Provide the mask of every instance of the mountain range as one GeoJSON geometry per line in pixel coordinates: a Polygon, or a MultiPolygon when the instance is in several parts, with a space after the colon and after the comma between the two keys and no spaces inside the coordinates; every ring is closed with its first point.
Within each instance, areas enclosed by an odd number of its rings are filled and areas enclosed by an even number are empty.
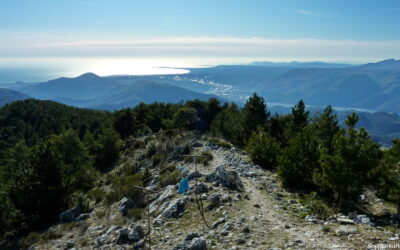
{"type": "Polygon", "coordinates": [[[114,110],[134,106],[141,102],[147,103],[158,102],[166,102],[173,103],[195,99],[206,100],[210,98],[219,98],[214,95],[195,92],[181,87],[145,80],[133,80],[120,83],[109,78],[98,76],[92,73],[86,73],[75,78],[66,78],[64,77],[42,83],[30,84],[16,84],[15,89],[22,93],[37,99],[53,100],[65,104],[80,107],[109,110],[114,110]]]}
{"type": "Polygon", "coordinates": [[[139,80],[149,80],[160,83],[165,83],[186,88],[193,91],[217,95],[242,104],[254,92],[260,94],[270,103],[278,103],[284,105],[292,105],[302,98],[308,105],[317,106],[325,106],[329,104],[336,107],[400,113],[400,101],[398,97],[400,93],[400,60],[390,59],[381,62],[358,65],[349,65],[322,63],[266,63],[270,66],[240,65],[224,65],[206,68],[191,68],[189,73],[179,75],[127,76],[109,77],[116,81],[122,82],[134,79],[139,80]]]}
{"type": "Polygon", "coordinates": [[[364,126],[374,134],[378,140],[388,143],[390,139],[400,135],[400,117],[395,113],[400,113],[400,60],[389,59],[381,62],[360,65],[336,64],[319,62],[301,63],[297,62],[285,63],[257,62],[247,65],[224,65],[206,68],[191,68],[189,73],[177,75],[119,76],[100,77],[92,73],[87,73],[74,78],[60,78],[40,83],[26,83],[8,84],[2,86],[10,89],[0,89],[0,105],[16,100],[31,98],[52,100],[65,104],[80,107],[108,110],[114,110],[134,106],[139,103],[166,102],[173,103],[195,99],[206,100],[213,97],[223,102],[228,101],[234,101],[241,105],[254,91],[263,96],[273,109],[286,112],[291,110],[285,107],[291,107],[302,98],[311,109],[318,110],[327,105],[333,105],[342,122],[349,110],[366,110],[370,112],[358,112],[361,117],[360,125],[364,126]]]}
{"type": "Polygon", "coordinates": [[[337,68],[350,67],[355,66],[352,64],[332,63],[321,62],[317,61],[313,62],[299,62],[295,61],[289,62],[279,62],[261,61],[257,61],[249,64],[251,66],[262,66],[277,67],[281,67],[302,68],[337,68]]]}
{"type": "Polygon", "coordinates": [[[190,73],[182,77],[187,81],[195,80],[207,82],[220,88],[215,88],[217,92],[221,92],[220,86],[226,86],[226,94],[232,99],[239,101],[243,96],[247,96],[256,91],[263,96],[270,102],[290,104],[296,103],[300,98],[310,105],[331,105],[341,107],[359,108],[377,111],[400,112],[400,101],[398,97],[400,93],[400,60],[391,59],[380,62],[346,67],[315,68],[303,67],[255,66],[244,65],[220,66],[211,68],[191,69],[190,73]]]}

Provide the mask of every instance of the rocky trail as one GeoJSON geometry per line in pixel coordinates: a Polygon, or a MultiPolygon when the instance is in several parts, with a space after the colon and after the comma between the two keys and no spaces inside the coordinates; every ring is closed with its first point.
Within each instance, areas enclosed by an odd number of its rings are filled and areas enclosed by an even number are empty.
{"type": "MultiPolygon", "coordinates": [[[[354,244],[345,243],[341,238],[326,236],[321,229],[321,225],[314,224],[310,224],[294,219],[285,205],[286,201],[283,196],[288,194],[278,186],[275,175],[268,171],[263,170],[258,166],[248,164],[249,160],[246,154],[234,150],[225,150],[221,148],[213,152],[214,159],[208,167],[199,166],[198,168],[202,174],[211,174],[214,170],[220,166],[224,166],[228,171],[237,171],[245,188],[242,193],[236,193],[236,198],[239,194],[242,198],[241,202],[236,202],[229,203],[230,208],[225,208],[225,205],[222,209],[227,211],[223,217],[225,221],[224,224],[209,231],[208,235],[215,239],[216,245],[211,248],[222,249],[242,249],[291,248],[298,249],[302,248],[307,249],[348,249],[355,248],[354,244]],[[227,228],[231,228],[227,234],[227,228]],[[216,241],[222,243],[217,245],[216,241]]],[[[289,199],[286,204],[295,207],[301,206],[297,201],[289,199]]],[[[190,170],[195,170],[192,165],[190,170]]]]}
{"type": "MultiPolygon", "coordinates": [[[[77,222],[62,237],[38,246],[36,249],[161,249],[188,250],[223,249],[373,249],[373,244],[396,244],[399,240],[398,235],[382,227],[372,226],[369,220],[357,220],[365,215],[355,215],[351,216],[339,215],[328,220],[322,220],[311,214],[295,195],[281,188],[275,173],[264,170],[251,163],[246,153],[234,148],[230,149],[217,146],[204,141],[195,141],[191,155],[199,155],[205,151],[212,153],[213,159],[206,165],[180,161],[177,168],[183,176],[188,177],[190,190],[182,195],[177,193],[178,185],[170,185],[159,191],[151,192],[151,202],[149,206],[150,218],[146,214],[139,220],[125,220],[123,214],[130,205],[129,199],[123,199],[106,210],[100,206],[95,208],[83,221],[77,222]],[[202,204],[204,209],[204,216],[208,226],[204,222],[200,212],[196,200],[202,204]],[[194,189],[197,178],[197,197],[194,189]],[[146,235],[150,227],[150,240],[146,235]]],[[[50,229],[57,231],[67,224],[61,224],[50,229]]],[[[148,186],[148,190],[155,190],[153,186],[148,186]]]]}

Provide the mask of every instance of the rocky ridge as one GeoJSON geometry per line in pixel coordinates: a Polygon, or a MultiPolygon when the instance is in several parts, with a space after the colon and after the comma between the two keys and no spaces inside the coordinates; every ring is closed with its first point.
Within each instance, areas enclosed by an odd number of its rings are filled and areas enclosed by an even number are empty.
{"type": "Polygon", "coordinates": [[[189,178],[190,191],[182,195],[177,193],[178,185],[169,185],[161,190],[154,180],[145,188],[152,190],[148,210],[150,217],[145,214],[139,220],[127,219],[125,215],[133,205],[133,201],[126,197],[111,206],[95,205],[91,211],[84,213],[71,209],[60,215],[62,223],[49,228],[50,235],[61,234],[33,247],[37,249],[160,249],[191,250],[216,249],[364,249],[373,244],[396,244],[400,236],[364,214],[350,213],[348,215],[338,214],[327,219],[322,219],[310,213],[295,194],[289,192],[280,187],[276,174],[251,163],[246,153],[235,148],[220,147],[205,140],[189,138],[194,148],[191,154],[198,155],[205,151],[211,152],[214,158],[207,166],[197,164],[197,172],[194,163],[177,160],[177,166],[182,176],[189,178]],[[201,202],[206,223],[202,219],[198,206],[199,200],[201,202]],[[150,228],[150,240],[146,237],[150,228]],[[195,185],[196,180],[198,184],[196,193],[195,185]]]}

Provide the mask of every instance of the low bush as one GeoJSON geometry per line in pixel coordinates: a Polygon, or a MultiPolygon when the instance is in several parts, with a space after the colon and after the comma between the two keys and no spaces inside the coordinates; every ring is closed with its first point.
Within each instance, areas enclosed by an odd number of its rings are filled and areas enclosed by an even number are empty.
{"type": "Polygon", "coordinates": [[[150,158],[151,157],[155,154],[157,153],[156,145],[153,143],[149,143],[146,147],[146,157],[150,158]]]}
{"type": "Polygon", "coordinates": [[[163,159],[163,155],[158,153],[156,154],[154,154],[151,159],[152,165],[152,167],[154,167],[161,163],[163,159]]]}
{"type": "Polygon", "coordinates": [[[209,162],[213,160],[213,156],[211,152],[209,151],[203,151],[201,154],[201,158],[199,159],[201,163],[205,166],[207,166],[209,162]]]}
{"type": "Polygon", "coordinates": [[[312,193],[304,195],[303,199],[301,199],[301,203],[310,211],[310,214],[314,214],[318,216],[319,218],[323,219],[327,219],[333,214],[333,210],[331,207],[318,197],[316,192],[312,192],[312,193]]]}
{"type": "Polygon", "coordinates": [[[101,202],[105,196],[105,192],[102,190],[104,189],[98,188],[97,187],[93,189],[88,192],[88,194],[87,194],[90,199],[94,200],[96,204],[101,202]]]}
{"type": "Polygon", "coordinates": [[[112,186],[112,190],[106,196],[106,203],[111,204],[114,202],[118,201],[124,197],[127,197],[134,201],[135,204],[139,205],[143,205],[143,201],[144,195],[143,190],[139,188],[143,186],[140,173],[135,175],[125,176],[114,176],[111,181],[112,186]]]}
{"type": "Polygon", "coordinates": [[[40,242],[41,236],[38,232],[31,232],[25,237],[20,239],[18,243],[19,247],[22,249],[27,249],[29,248],[36,243],[40,242]]]}
{"type": "Polygon", "coordinates": [[[141,179],[144,184],[148,184],[146,183],[148,182],[152,179],[152,175],[149,168],[147,166],[142,173],[141,178],[141,179]]]}
{"type": "Polygon", "coordinates": [[[247,150],[252,161],[256,164],[268,169],[272,169],[276,168],[277,164],[277,159],[280,152],[280,148],[279,143],[276,139],[270,136],[263,130],[259,129],[258,131],[253,133],[247,145],[247,150]]]}
{"type": "Polygon", "coordinates": [[[173,185],[179,182],[180,177],[181,175],[178,170],[176,170],[175,166],[171,166],[161,172],[160,171],[159,181],[161,186],[164,187],[168,185],[173,185]]]}
{"type": "Polygon", "coordinates": [[[134,219],[134,220],[138,220],[142,219],[143,209],[141,208],[131,208],[128,212],[128,217],[134,219]]]}
{"type": "Polygon", "coordinates": [[[230,149],[232,148],[232,145],[229,143],[223,140],[218,138],[212,137],[213,138],[208,138],[208,141],[212,144],[223,148],[230,149]]]}
{"type": "Polygon", "coordinates": [[[187,155],[188,156],[184,156],[184,161],[185,163],[189,163],[193,162],[194,158],[195,157],[191,156],[187,155]]]}
{"type": "Polygon", "coordinates": [[[89,201],[88,197],[84,194],[79,192],[80,193],[74,193],[72,196],[72,206],[78,207],[84,212],[90,211],[89,210],[89,201]]]}

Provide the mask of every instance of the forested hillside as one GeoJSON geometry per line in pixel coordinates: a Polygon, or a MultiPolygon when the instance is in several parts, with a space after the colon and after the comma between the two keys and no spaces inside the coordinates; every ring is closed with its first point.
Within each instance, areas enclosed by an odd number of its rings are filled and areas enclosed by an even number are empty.
{"type": "MultiPolygon", "coordinates": [[[[17,237],[58,222],[58,215],[67,208],[75,207],[88,212],[93,204],[100,204],[106,208],[125,197],[134,201],[135,205],[129,213],[136,218],[141,214],[146,203],[143,190],[137,187],[150,187],[159,190],[170,184],[175,185],[183,173],[174,165],[165,169],[165,165],[177,160],[186,163],[193,161],[191,157],[179,158],[192,150],[190,145],[180,145],[178,152],[172,141],[182,141],[185,131],[192,131],[201,135],[211,135],[221,139],[214,139],[214,143],[223,147],[231,147],[223,139],[248,152],[250,159],[263,168],[276,173],[283,187],[312,202],[307,211],[327,219],[335,208],[341,211],[351,208],[365,191],[373,190],[377,196],[397,205],[400,191],[399,183],[400,140],[394,141],[393,148],[382,151],[379,145],[373,142],[365,129],[357,129],[358,116],[354,113],[349,115],[344,129],[339,127],[337,118],[329,105],[321,115],[311,117],[302,100],[294,107],[289,115],[271,115],[262,97],[254,94],[242,108],[229,103],[221,104],[216,98],[205,101],[194,100],[178,104],[157,103],[149,104],[142,103],[133,108],[110,112],[74,108],[49,101],[28,100],[15,102],[0,109],[0,212],[0,233],[5,247],[17,237]],[[157,144],[147,137],[162,140],[157,144]],[[138,156],[132,157],[136,152],[143,152],[138,156]]],[[[212,158],[212,152],[202,152],[205,166],[212,158]]],[[[32,237],[19,242],[24,246],[37,243],[32,237]]]]}

